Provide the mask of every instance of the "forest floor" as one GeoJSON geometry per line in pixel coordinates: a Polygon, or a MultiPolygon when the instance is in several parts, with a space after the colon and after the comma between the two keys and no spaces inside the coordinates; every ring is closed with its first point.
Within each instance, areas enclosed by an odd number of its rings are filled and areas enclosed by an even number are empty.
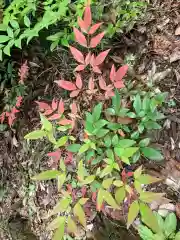
{"type": "MultiPolygon", "coordinates": [[[[58,95],[59,91],[52,82],[58,79],[61,74],[67,74],[73,69],[72,60],[69,54],[66,50],[60,48],[50,56],[46,55],[38,42],[29,47],[20,58],[28,61],[30,68],[30,73],[26,83],[29,91],[25,99],[23,110],[19,117],[16,131],[10,131],[0,134],[0,240],[6,240],[17,239],[15,240],[28,239],[47,240],[51,238],[46,230],[47,220],[45,216],[49,209],[56,204],[57,193],[52,182],[37,184],[31,181],[30,177],[41,170],[46,168],[50,163],[48,158],[44,157],[48,150],[48,146],[44,141],[28,143],[24,140],[24,135],[34,128],[38,127],[38,114],[37,107],[34,101],[43,98],[48,100],[48,96],[58,95]],[[26,236],[22,236],[21,229],[26,232],[26,236]]],[[[132,66],[128,76],[134,81],[153,81],[160,90],[169,92],[169,97],[168,106],[163,109],[166,119],[162,129],[151,133],[154,142],[162,149],[165,158],[164,162],[158,165],[153,163],[145,162],[145,168],[151,173],[164,179],[160,186],[175,206],[180,200],[179,190],[180,188],[180,24],[180,7],[177,0],[155,0],[150,6],[143,20],[137,24],[131,32],[116,39],[112,44],[112,53],[109,60],[120,63],[128,56],[132,66]]],[[[102,221],[96,220],[94,234],[90,237],[97,240],[106,239],[136,239],[133,233],[127,231],[122,227],[110,220],[106,219],[102,221]]],[[[79,231],[79,239],[88,239],[84,232],[79,231]]]]}

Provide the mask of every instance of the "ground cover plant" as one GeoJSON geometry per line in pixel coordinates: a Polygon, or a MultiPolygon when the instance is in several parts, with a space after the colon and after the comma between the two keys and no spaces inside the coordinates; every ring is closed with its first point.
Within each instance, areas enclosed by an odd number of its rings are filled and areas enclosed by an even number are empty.
{"type": "Polygon", "coordinates": [[[163,154],[151,145],[151,139],[145,136],[148,131],[162,128],[158,122],[165,117],[159,110],[168,95],[164,93],[158,93],[147,87],[147,91],[134,92],[130,94],[128,83],[123,80],[128,70],[128,65],[117,67],[112,65],[109,71],[104,71],[103,64],[111,49],[96,54],[96,48],[101,42],[106,32],[100,32],[102,22],[92,24],[91,8],[87,4],[82,18],[78,18],[78,28],[74,27],[74,34],[76,42],[81,45],[82,51],[73,46],[68,47],[78,64],[74,71],[74,76],[73,80],[60,79],[55,82],[61,89],[70,92],[69,99],[53,99],[51,104],[41,101],[37,101],[39,109],[42,128],[26,134],[25,139],[32,140],[47,138],[52,145],[52,151],[46,154],[53,159],[53,168],[33,176],[32,180],[41,181],[56,179],[60,199],[53,210],[49,212],[48,217],[57,216],[49,223],[48,230],[55,230],[53,239],[62,239],[69,235],[76,235],[77,227],[79,223],[85,228],[93,213],[100,211],[107,214],[107,209],[113,211],[122,209],[127,217],[127,227],[128,229],[137,217],[155,233],[159,234],[160,228],[156,218],[148,204],[156,200],[164,198],[164,193],[158,193],[145,190],[144,186],[161,181],[161,179],[151,176],[145,173],[142,166],[137,167],[133,164],[143,159],[155,161],[163,160],[163,154]],[[89,102],[85,101],[88,96],[89,102]]]}

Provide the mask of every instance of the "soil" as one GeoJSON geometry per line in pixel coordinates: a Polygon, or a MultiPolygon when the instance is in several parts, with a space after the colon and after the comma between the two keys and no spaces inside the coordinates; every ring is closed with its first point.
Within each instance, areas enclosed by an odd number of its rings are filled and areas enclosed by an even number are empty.
{"type": "MultiPolygon", "coordinates": [[[[45,142],[27,143],[23,138],[25,134],[38,126],[38,114],[36,105],[34,101],[42,98],[48,99],[49,95],[58,96],[62,94],[53,82],[64,75],[68,76],[74,67],[71,59],[66,51],[60,48],[51,55],[46,55],[44,50],[37,41],[24,51],[22,56],[15,58],[24,59],[28,59],[30,69],[30,73],[26,83],[28,90],[28,94],[25,98],[24,105],[17,122],[16,128],[0,134],[0,239],[5,240],[9,240],[13,239],[20,240],[30,239],[45,240],[51,239],[51,235],[46,231],[47,221],[44,217],[48,211],[56,203],[57,194],[54,186],[54,182],[36,184],[30,180],[30,176],[35,173],[47,168],[50,164],[44,153],[50,150],[50,146],[45,142]]],[[[122,36],[111,45],[112,51],[111,61],[122,63],[125,59],[125,56],[135,56],[129,76],[136,81],[147,81],[147,79],[153,80],[158,88],[169,93],[169,101],[164,110],[166,117],[162,130],[151,133],[154,143],[162,149],[166,160],[158,166],[153,163],[146,162],[145,166],[148,172],[161,177],[165,179],[163,184],[158,186],[171,200],[174,204],[178,204],[180,198],[179,194],[180,182],[180,35],[175,35],[175,32],[180,22],[180,8],[177,0],[164,1],[156,0],[151,3],[144,20],[138,23],[130,33],[122,36]],[[169,178],[173,184],[168,184],[169,178]]],[[[123,239],[134,240],[138,239],[132,231],[127,231],[124,225],[119,225],[113,220],[104,218],[100,220],[97,218],[94,222],[94,232],[90,234],[90,238],[95,240],[108,239],[123,239]]],[[[81,239],[86,239],[83,231],[81,239]]]]}

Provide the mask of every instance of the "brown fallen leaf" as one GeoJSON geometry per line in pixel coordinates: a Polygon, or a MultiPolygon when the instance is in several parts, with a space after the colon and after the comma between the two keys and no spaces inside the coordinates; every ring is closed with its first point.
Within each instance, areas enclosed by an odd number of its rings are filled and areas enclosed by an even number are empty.
{"type": "Polygon", "coordinates": [[[128,117],[118,117],[117,122],[121,124],[129,124],[133,122],[133,119],[128,117]]]}
{"type": "Polygon", "coordinates": [[[180,26],[178,26],[175,31],[175,35],[177,36],[180,35],[180,26]]]}
{"type": "Polygon", "coordinates": [[[180,203],[177,203],[176,206],[176,214],[179,219],[180,219],[180,203]]]}
{"type": "Polygon", "coordinates": [[[177,49],[176,47],[170,56],[170,63],[176,62],[176,61],[180,60],[180,48],[177,47],[177,49]]]}

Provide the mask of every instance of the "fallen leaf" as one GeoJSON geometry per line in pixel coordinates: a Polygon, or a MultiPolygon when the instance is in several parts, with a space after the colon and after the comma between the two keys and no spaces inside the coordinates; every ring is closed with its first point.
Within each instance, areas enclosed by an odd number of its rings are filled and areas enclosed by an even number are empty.
{"type": "Polygon", "coordinates": [[[177,49],[176,47],[170,56],[170,63],[176,62],[176,61],[180,60],[180,48],[177,47],[177,49]]]}
{"type": "Polygon", "coordinates": [[[176,35],[180,35],[180,26],[178,26],[175,31],[175,35],[178,36],[176,35]]]}

